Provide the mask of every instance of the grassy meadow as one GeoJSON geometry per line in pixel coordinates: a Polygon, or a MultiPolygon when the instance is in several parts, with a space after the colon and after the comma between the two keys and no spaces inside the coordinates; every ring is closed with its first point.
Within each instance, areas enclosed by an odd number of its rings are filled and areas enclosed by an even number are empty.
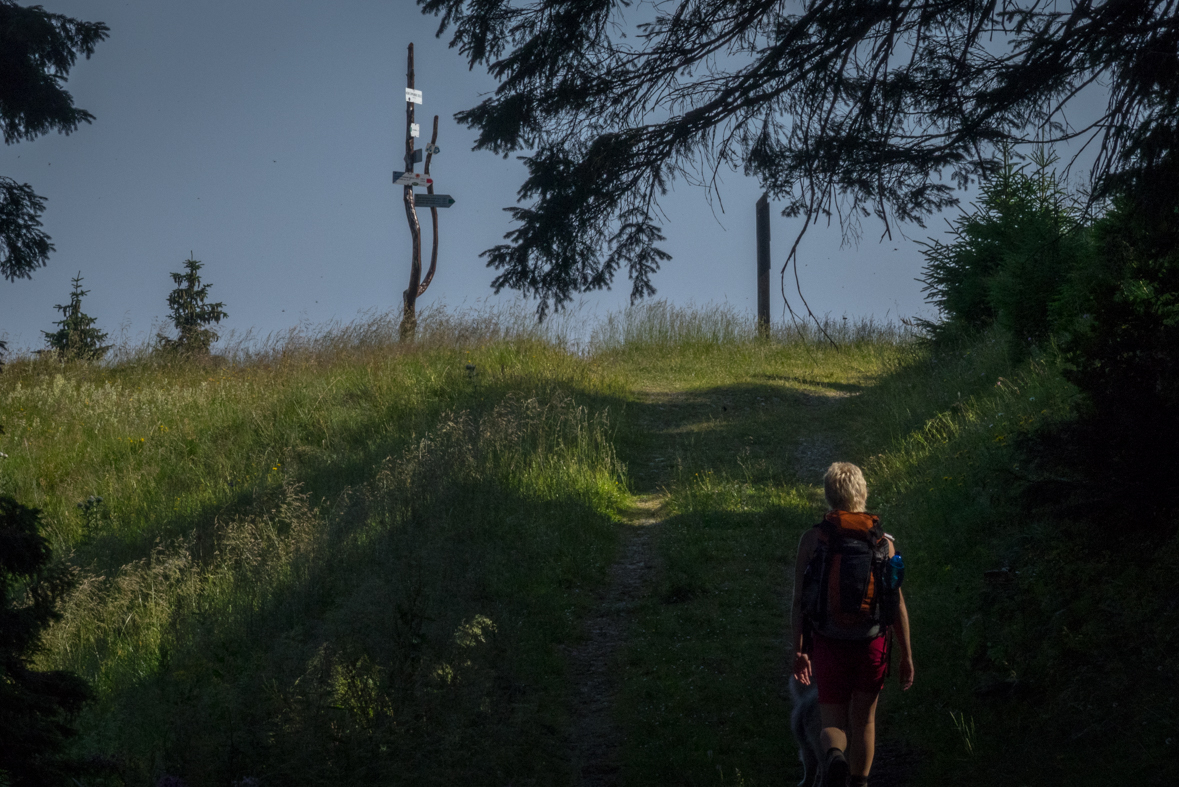
{"type": "Polygon", "coordinates": [[[828,323],[835,346],[811,327],[786,327],[759,341],[742,315],[651,304],[608,317],[576,350],[558,324],[543,329],[506,315],[423,314],[417,343],[398,344],[395,321],[381,316],[187,362],[128,347],[103,365],[17,358],[0,373],[0,491],[41,509],[44,530],[76,584],[42,644],[37,667],[77,671],[99,694],[79,721],[78,753],[107,764],[90,784],[156,785],[167,775],[191,785],[578,784],[569,741],[575,696],[566,662],[640,505],[657,507],[654,579],[631,611],[613,716],[623,738],[621,781],[627,784],[779,784],[802,775],[788,727],[788,605],[795,545],[822,513],[821,472],[837,458],[862,464],[872,490],[869,501],[906,556],[917,681],[903,696],[891,680],[880,707],[880,767],[899,784],[1078,784],[1157,773],[1176,753],[1179,609],[1155,592],[1179,542],[1155,544],[1148,560],[1124,553],[1028,505],[1034,472],[1023,458],[1030,434],[1071,417],[1074,395],[1049,352],[1015,365],[994,334],[939,352],[892,325],[828,323]]]}

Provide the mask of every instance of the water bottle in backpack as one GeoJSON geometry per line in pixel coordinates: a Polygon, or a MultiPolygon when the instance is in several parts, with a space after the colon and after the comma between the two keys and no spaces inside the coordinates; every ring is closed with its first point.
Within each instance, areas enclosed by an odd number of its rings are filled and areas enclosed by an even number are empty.
{"type": "Polygon", "coordinates": [[[905,568],[902,555],[898,553],[893,556],[884,567],[884,586],[887,591],[898,591],[903,583],[905,568]]]}

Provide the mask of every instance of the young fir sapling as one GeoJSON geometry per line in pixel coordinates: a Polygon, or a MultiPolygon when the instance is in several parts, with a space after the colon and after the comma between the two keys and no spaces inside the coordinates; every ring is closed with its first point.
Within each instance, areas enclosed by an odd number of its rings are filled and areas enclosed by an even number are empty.
{"type": "Polygon", "coordinates": [[[62,320],[54,323],[59,329],[54,332],[42,332],[50,348],[62,358],[93,360],[100,360],[110,348],[110,344],[104,344],[108,335],[94,326],[96,320],[83,312],[81,306],[81,299],[90,292],[79,287],[82,279],[80,273],[72,279],[73,288],[68,305],[57,305],[53,308],[62,313],[62,320]]]}
{"type": "Polygon", "coordinates": [[[189,354],[207,355],[213,342],[217,340],[218,334],[208,326],[218,323],[227,316],[222,302],[206,303],[210,284],[202,284],[198,273],[202,266],[200,262],[190,258],[184,262],[185,272],[170,274],[177,287],[169,294],[168,301],[171,312],[170,318],[177,332],[176,339],[161,333],[156,335],[162,349],[189,354]]]}

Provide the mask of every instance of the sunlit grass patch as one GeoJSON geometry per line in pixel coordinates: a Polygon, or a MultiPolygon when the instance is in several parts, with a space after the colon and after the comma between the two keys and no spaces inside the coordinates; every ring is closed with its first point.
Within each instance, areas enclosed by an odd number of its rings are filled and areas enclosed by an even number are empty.
{"type": "Polygon", "coordinates": [[[117,754],[133,783],[179,773],[190,784],[219,784],[258,774],[305,783],[380,782],[391,766],[414,781],[477,779],[499,784],[521,774],[542,782],[567,780],[562,748],[564,664],[554,646],[577,635],[576,622],[612,557],[627,485],[612,444],[620,386],[614,377],[558,344],[550,333],[482,315],[468,321],[442,313],[427,316],[414,346],[397,344],[387,318],[233,349],[220,358],[184,360],[125,348],[111,364],[63,364],[18,359],[0,379],[7,431],[0,489],[41,506],[56,552],[71,564],[79,583],[45,641],[40,667],[73,669],[93,681],[101,697],[84,715],[82,749],[117,754]]]}

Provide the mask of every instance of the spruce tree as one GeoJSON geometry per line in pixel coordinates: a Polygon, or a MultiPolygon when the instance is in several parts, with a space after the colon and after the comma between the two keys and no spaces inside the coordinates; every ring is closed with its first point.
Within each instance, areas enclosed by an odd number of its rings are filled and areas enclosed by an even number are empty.
{"type": "Polygon", "coordinates": [[[838,221],[849,239],[859,237],[864,219],[877,216],[885,236],[900,222],[918,222],[958,202],[959,192],[1000,169],[1002,146],[1037,140],[1051,146],[1080,136],[1097,155],[1091,170],[1095,196],[1108,197],[1179,147],[1179,18],[1174,3],[1158,0],[1046,3],[1041,0],[949,0],[905,3],[882,0],[789,3],[778,0],[665,0],[637,13],[629,0],[417,0],[423,11],[441,16],[440,29],[473,68],[484,66],[499,86],[456,117],[476,134],[474,147],[504,156],[521,153],[527,170],[506,242],[484,251],[496,291],[507,287],[537,298],[539,310],[565,305],[579,294],[609,287],[621,271],[631,277],[633,298],[653,294],[653,275],[664,263],[660,200],[678,180],[717,190],[728,171],[754,178],[788,216],[806,217],[797,234],[827,217],[838,221]],[[1096,113],[1083,128],[1069,125],[1079,106],[1096,113]]]}
{"type": "Polygon", "coordinates": [[[92,360],[100,360],[112,346],[104,343],[108,334],[94,327],[95,319],[85,314],[81,308],[81,299],[90,292],[82,290],[80,286],[82,279],[80,272],[72,281],[73,287],[68,305],[56,305],[54,308],[61,312],[63,319],[57,322],[58,330],[54,332],[43,332],[50,348],[57,351],[59,357],[92,360]]]}
{"type": "Polygon", "coordinates": [[[58,616],[57,605],[69,586],[67,574],[49,570],[51,555],[49,544],[39,530],[39,511],[21,505],[8,496],[0,495],[0,782],[16,787],[75,784],[69,776],[81,774],[79,764],[63,756],[66,745],[76,733],[73,723],[81,707],[94,695],[85,680],[68,672],[47,672],[31,669],[30,662],[37,649],[41,632],[58,616]]]}
{"type": "Polygon", "coordinates": [[[1162,491],[1174,487],[1174,448],[1179,439],[1179,261],[1179,198],[1174,185],[1179,177],[1179,156],[1169,154],[1152,173],[1147,173],[1115,199],[1112,210],[1094,225],[1095,255],[1072,275],[1067,285],[1076,304],[1074,320],[1059,342],[1066,363],[1065,376],[1079,390],[1078,421],[1062,425],[1061,457],[1067,472],[1052,474],[1075,477],[1075,505],[1112,533],[1122,526],[1150,529],[1159,540],[1178,530],[1175,496],[1162,491]]]}
{"type": "MultiPolygon", "coordinates": [[[[92,692],[83,679],[65,672],[40,672],[29,669],[29,660],[36,648],[39,633],[56,614],[56,603],[66,586],[60,582],[38,582],[50,557],[48,543],[37,531],[37,511],[22,506],[12,498],[0,494],[0,782],[15,787],[74,783],[68,774],[78,771],[60,756],[63,746],[74,733],[72,720],[92,692]]],[[[6,146],[56,130],[67,135],[94,118],[90,113],[76,107],[63,85],[79,54],[88,58],[109,32],[106,24],[83,22],[33,6],[20,6],[10,0],[0,0],[0,125],[6,146]]],[[[31,187],[0,174],[0,275],[11,281],[30,277],[35,269],[46,264],[53,246],[48,235],[40,229],[45,202],[31,187]]],[[[0,341],[0,354],[7,351],[6,343],[0,341]]]]}
{"type": "MultiPolygon", "coordinates": [[[[9,0],[0,0],[0,126],[6,146],[54,131],[68,134],[94,119],[93,114],[74,106],[73,99],[64,86],[78,56],[91,57],[97,44],[107,37],[109,30],[104,23],[85,22],[47,11],[39,5],[23,6],[9,0]]],[[[40,229],[45,200],[34,192],[31,186],[0,174],[0,275],[9,280],[31,277],[32,272],[45,264],[54,248],[48,235],[40,229]]]]}
{"type": "Polygon", "coordinates": [[[160,333],[156,337],[164,349],[189,354],[208,354],[211,346],[219,336],[208,325],[218,323],[227,316],[222,302],[206,303],[210,284],[202,284],[198,273],[202,266],[200,262],[190,258],[184,262],[185,272],[170,274],[177,287],[167,298],[171,312],[170,318],[177,332],[176,339],[160,333]]]}
{"type": "Polygon", "coordinates": [[[1091,252],[1089,234],[1080,213],[1055,170],[1049,169],[1057,160],[1054,154],[1042,149],[1032,153],[1033,171],[1014,163],[1011,148],[1004,150],[1004,166],[982,185],[980,197],[971,212],[964,213],[951,223],[952,240],[947,244],[935,239],[924,245],[925,266],[922,279],[928,302],[937,307],[941,319],[935,323],[919,319],[919,323],[937,339],[951,339],[964,330],[983,329],[995,323],[1006,329],[1015,356],[1021,356],[1072,319],[1075,310],[1062,292],[1074,270],[1085,265],[1091,252]]]}

